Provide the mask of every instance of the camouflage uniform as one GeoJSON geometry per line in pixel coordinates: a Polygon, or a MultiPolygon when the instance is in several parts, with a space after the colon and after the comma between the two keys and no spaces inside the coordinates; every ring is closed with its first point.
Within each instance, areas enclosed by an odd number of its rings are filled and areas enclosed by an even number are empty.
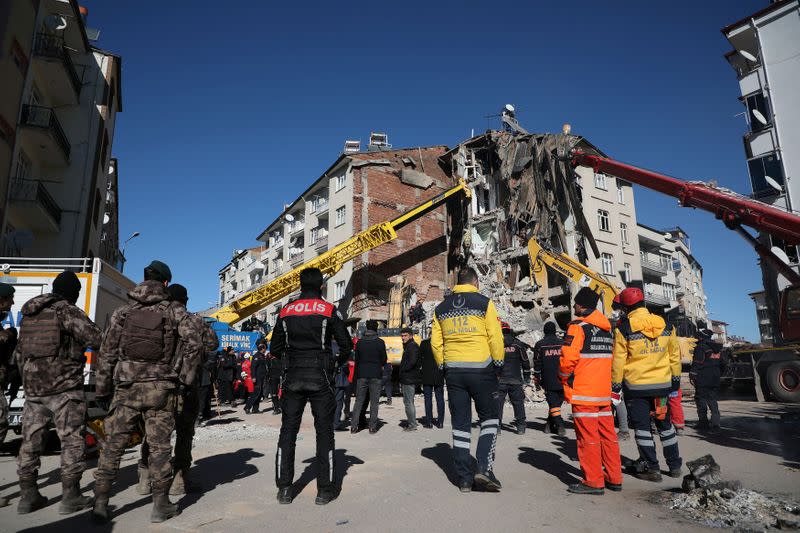
{"type": "Polygon", "coordinates": [[[28,301],[22,308],[23,319],[18,343],[14,355],[15,361],[21,371],[25,400],[22,421],[23,440],[18,457],[18,473],[20,480],[36,478],[47,430],[52,420],[61,443],[61,477],[78,476],[86,469],[83,459],[85,449],[84,430],[86,415],[86,402],[83,387],[84,381],[85,349],[90,346],[96,348],[100,345],[102,333],[83,311],[58,294],[44,294],[28,301]]]}
{"type": "MultiPolygon", "coordinates": [[[[195,422],[199,413],[198,386],[199,379],[196,379],[192,386],[188,387],[177,399],[177,411],[175,423],[176,437],[173,468],[175,472],[186,470],[191,466],[193,459],[191,453],[195,422]]],[[[213,352],[217,350],[219,343],[216,335],[211,327],[200,316],[189,313],[187,319],[200,337],[203,345],[203,356],[197,360],[197,366],[196,374],[199,378],[201,372],[206,372],[202,367],[206,352],[213,352]]],[[[148,468],[150,448],[146,438],[141,447],[141,457],[139,462],[140,476],[144,475],[143,470],[148,468]]],[[[172,302],[172,306],[180,306],[185,312],[185,307],[177,302],[172,302]]]]}
{"type": "Polygon", "coordinates": [[[131,434],[135,429],[140,418],[145,422],[145,439],[149,442],[150,454],[148,463],[153,492],[163,494],[167,492],[172,481],[171,452],[170,438],[174,428],[178,388],[190,386],[194,383],[202,353],[201,339],[194,322],[184,307],[171,305],[165,286],[158,281],[144,281],[127,294],[134,301],[114,311],[101,347],[97,375],[96,393],[98,397],[108,397],[112,391],[112,381],[116,388],[106,424],[108,437],[102,449],[95,475],[96,482],[95,492],[107,495],[119,469],[120,461],[131,434]]]}
{"type": "Polygon", "coordinates": [[[0,446],[4,442],[8,429],[9,406],[5,396],[6,388],[9,383],[9,376],[11,369],[12,359],[12,355],[17,343],[17,331],[14,327],[0,330],[0,446]]]}

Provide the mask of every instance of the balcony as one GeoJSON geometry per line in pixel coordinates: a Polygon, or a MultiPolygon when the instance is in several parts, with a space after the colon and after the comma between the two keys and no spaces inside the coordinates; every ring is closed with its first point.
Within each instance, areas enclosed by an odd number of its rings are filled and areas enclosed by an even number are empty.
{"type": "Polygon", "coordinates": [[[305,226],[304,220],[297,220],[289,224],[289,234],[292,235],[302,232],[304,230],[305,226]]]}
{"type": "Polygon", "coordinates": [[[304,254],[302,253],[298,253],[290,256],[290,257],[289,261],[292,267],[296,266],[302,263],[304,258],[304,254]]]}
{"type": "Polygon", "coordinates": [[[37,33],[33,50],[34,61],[33,66],[35,75],[40,86],[45,88],[55,105],[74,105],[78,103],[82,84],[81,77],[72,61],[71,56],[65,47],[63,37],[41,33],[37,33]]]}
{"type": "Polygon", "coordinates": [[[669,299],[664,296],[660,292],[660,287],[657,289],[651,286],[646,286],[644,293],[644,299],[646,304],[661,307],[667,307],[670,303],[669,299]]]}
{"type": "Polygon", "coordinates": [[[659,277],[667,275],[667,268],[661,260],[652,259],[643,255],[641,259],[642,263],[642,273],[648,274],[659,277]]]}
{"type": "Polygon", "coordinates": [[[318,198],[311,203],[311,213],[319,217],[323,216],[328,213],[329,209],[329,202],[327,198],[318,198]]]}
{"type": "Polygon", "coordinates": [[[327,248],[328,244],[328,236],[326,235],[318,238],[313,244],[314,249],[318,250],[322,248],[327,248]]]}
{"type": "Polygon", "coordinates": [[[55,233],[59,233],[62,213],[61,209],[41,181],[24,179],[16,179],[11,182],[10,193],[10,211],[9,216],[16,226],[21,226],[36,231],[55,233]]]}
{"type": "Polygon", "coordinates": [[[47,107],[28,105],[23,105],[20,124],[21,128],[21,141],[26,149],[26,153],[41,160],[44,166],[51,167],[62,167],[69,164],[71,146],[65,133],[53,109],[47,107]]]}

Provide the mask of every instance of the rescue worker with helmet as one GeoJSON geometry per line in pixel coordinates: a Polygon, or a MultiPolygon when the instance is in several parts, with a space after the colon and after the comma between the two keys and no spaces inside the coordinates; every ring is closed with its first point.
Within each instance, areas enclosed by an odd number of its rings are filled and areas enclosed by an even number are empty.
{"type": "Polygon", "coordinates": [[[504,364],[498,370],[498,385],[497,407],[499,428],[502,428],[502,418],[505,399],[508,395],[513,407],[515,419],[513,424],[516,429],[517,434],[522,435],[526,430],[525,396],[523,386],[529,384],[531,375],[531,366],[526,347],[514,334],[509,324],[501,321],[501,327],[503,335],[505,354],[504,364]]]}
{"type": "Polygon", "coordinates": [[[496,401],[498,385],[495,367],[502,365],[505,357],[502,332],[494,304],[488,298],[478,293],[478,276],[474,268],[462,268],[458,275],[458,283],[453,290],[435,309],[432,328],[431,345],[436,363],[444,369],[452,423],[453,445],[453,456],[460,492],[470,492],[473,486],[488,492],[498,492],[502,486],[493,473],[496,440],[499,424],[496,401]],[[472,405],[474,401],[481,428],[476,454],[478,472],[473,472],[470,453],[471,439],[472,405]]]}
{"type": "Polygon", "coordinates": [[[583,481],[568,486],[568,492],[580,494],[604,494],[604,488],[614,491],[622,490],[622,477],[619,447],[615,430],[611,405],[611,376],[613,339],[609,320],[596,308],[600,295],[587,287],[583,287],[576,294],[574,300],[574,311],[576,318],[569,325],[563,343],[559,375],[564,385],[565,397],[572,406],[577,442],[578,456],[584,475],[583,481]],[[572,385],[567,384],[571,377],[572,385]]]}
{"type": "Polygon", "coordinates": [[[554,322],[550,321],[544,324],[544,337],[534,345],[534,378],[537,384],[543,388],[549,409],[546,428],[552,433],[561,436],[565,434],[564,423],[561,412],[561,408],[564,401],[564,388],[559,376],[560,359],[563,339],[556,334],[557,328],[554,322]]]}
{"type": "Polygon", "coordinates": [[[91,499],[81,495],[79,483],[85,467],[84,459],[85,445],[84,433],[87,408],[84,387],[85,350],[89,347],[100,348],[102,333],[76,304],[82,288],[76,273],[67,271],[59,274],[52,283],[52,292],[31,298],[22,307],[21,312],[23,316],[14,358],[21,372],[25,399],[22,421],[22,443],[18,457],[18,472],[20,487],[20,499],[17,510],[21,515],[42,508],[48,500],[38,492],[37,482],[40,457],[44,450],[45,437],[52,422],[61,442],[61,476],[63,493],[59,509],[59,514],[69,514],[84,509],[91,503],[91,499]]]}
{"type": "Polygon", "coordinates": [[[620,302],[627,315],[617,324],[614,340],[612,384],[614,392],[623,392],[640,457],[634,465],[633,475],[640,479],[657,482],[662,479],[651,426],[651,411],[654,416],[670,477],[680,477],[682,462],[679,452],[676,432],[668,416],[667,409],[669,393],[680,388],[681,363],[679,349],[674,329],[665,323],[664,319],[645,309],[643,291],[636,287],[629,287],[620,293],[620,302]]]}
{"type": "Polygon", "coordinates": [[[723,347],[712,339],[713,332],[708,329],[706,321],[698,321],[696,335],[697,341],[694,351],[690,374],[690,380],[695,388],[695,400],[698,416],[698,429],[705,430],[718,431],[720,427],[720,414],[717,400],[721,378],[727,367],[727,362],[722,353],[723,347]],[[711,420],[709,425],[708,410],[711,414],[711,420]]]}
{"type": "Polygon", "coordinates": [[[306,403],[310,403],[316,434],[317,483],[318,493],[315,501],[316,505],[324,505],[336,498],[334,452],[335,446],[333,422],[336,404],[334,392],[334,379],[337,368],[347,363],[352,350],[352,343],[341,315],[335,306],[322,298],[323,275],[318,268],[306,268],[300,272],[301,295],[281,309],[273,331],[271,342],[271,353],[281,362],[284,369],[281,398],[282,422],[276,455],[276,484],[278,488],[277,500],[281,504],[291,504],[293,497],[291,491],[294,475],[296,441],[306,403]],[[336,341],[339,351],[338,357],[334,357],[331,347],[332,340],[336,341]]]}

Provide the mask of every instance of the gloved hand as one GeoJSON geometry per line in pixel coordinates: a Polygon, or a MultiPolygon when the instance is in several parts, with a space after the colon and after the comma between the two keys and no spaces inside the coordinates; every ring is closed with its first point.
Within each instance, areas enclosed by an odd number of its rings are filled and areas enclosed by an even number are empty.
{"type": "Polygon", "coordinates": [[[670,398],[677,398],[679,394],[679,391],[671,391],[669,395],[670,398]]]}
{"type": "Polygon", "coordinates": [[[612,403],[615,407],[621,403],[621,397],[622,385],[618,383],[612,383],[612,388],[611,397],[612,403]]]}
{"type": "Polygon", "coordinates": [[[689,376],[689,380],[692,386],[695,387],[696,387],[696,375],[690,373],[689,376]]]}
{"type": "Polygon", "coordinates": [[[95,404],[100,408],[106,412],[110,410],[110,407],[113,397],[112,395],[108,395],[104,396],[95,396],[95,404]]]}
{"type": "Polygon", "coordinates": [[[677,392],[680,388],[681,383],[681,379],[680,376],[673,376],[672,378],[671,387],[671,391],[673,392],[677,392]]]}
{"type": "Polygon", "coordinates": [[[531,379],[531,377],[530,372],[523,372],[524,382],[524,383],[529,384],[531,379]]]}

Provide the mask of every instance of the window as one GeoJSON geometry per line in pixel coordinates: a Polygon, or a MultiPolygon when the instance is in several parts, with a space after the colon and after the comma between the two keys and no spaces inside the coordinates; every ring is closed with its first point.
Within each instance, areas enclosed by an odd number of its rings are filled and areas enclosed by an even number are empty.
{"type": "Polygon", "coordinates": [[[662,253],[660,257],[660,261],[661,263],[667,271],[671,271],[672,269],[672,259],[671,255],[663,253],[662,253]]]}
{"type": "Polygon", "coordinates": [[[758,132],[767,128],[772,123],[772,118],[768,103],[763,94],[764,93],[757,93],[746,97],[745,103],[748,113],[748,119],[750,126],[752,132],[758,132]]]}
{"type": "Polygon", "coordinates": [[[693,284],[693,294],[697,294],[699,291],[699,285],[697,281],[694,281],[693,284]]]}
{"type": "Polygon", "coordinates": [[[598,225],[600,230],[603,231],[610,232],[610,226],[609,215],[608,211],[602,210],[598,210],[598,225]]]}
{"type": "Polygon", "coordinates": [[[595,173],[594,180],[595,187],[599,189],[606,190],[607,190],[606,179],[606,175],[601,173],[595,173]]]}
{"type": "Polygon", "coordinates": [[[602,269],[602,273],[606,275],[614,275],[614,270],[613,255],[606,253],[601,253],[602,269]]]}
{"type": "Polygon", "coordinates": [[[779,155],[775,152],[748,161],[748,166],[753,192],[755,196],[780,194],[780,192],[770,185],[766,179],[767,176],[783,187],[784,181],[784,175],[782,163],[779,155]]]}
{"type": "Polygon", "coordinates": [[[336,209],[336,217],[335,222],[336,226],[339,226],[345,223],[346,213],[346,206],[343,206],[336,209]]]}
{"type": "Polygon", "coordinates": [[[624,265],[623,274],[625,283],[630,283],[632,279],[631,264],[627,263],[624,263],[624,265]]]}
{"type": "Polygon", "coordinates": [[[668,283],[663,284],[664,296],[671,301],[674,301],[676,298],[676,286],[668,283]]]}
{"type": "Polygon", "coordinates": [[[336,180],[335,189],[337,192],[343,189],[346,185],[346,174],[342,174],[342,175],[336,177],[336,180]]]}
{"type": "Polygon", "coordinates": [[[311,230],[310,240],[312,244],[316,243],[319,237],[319,227],[316,227],[311,230]]]}
{"type": "Polygon", "coordinates": [[[333,301],[338,301],[344,298],[345,292],[345,281],[340,281],[335,283],[334,288],[334,297],[333,301]]]}
{"type": "Polygon", "coordinates": [[[620,228],[622,244],[629,244],[628,237],[627,224],[625,223],[620,223],[620,228]]]}
{"type": "Polygon", "coordinates": [[[619,204],[625,204],[625,198],[623,186],[619,180],[618,179],[616,183],[617,191],[617,199],[619,204]]]}

